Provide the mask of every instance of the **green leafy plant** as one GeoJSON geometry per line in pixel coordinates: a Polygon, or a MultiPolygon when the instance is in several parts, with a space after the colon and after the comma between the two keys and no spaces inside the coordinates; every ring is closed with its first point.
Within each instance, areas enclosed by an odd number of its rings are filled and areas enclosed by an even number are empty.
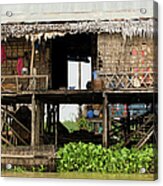
{"type": "Polygon", "coordinates": [[[38,169],[38,172],[45,172],[46,170],[45,166],[44,165],[40,165],[38,169]]]}
{"type": "Polygon", "coordinates": [[[92,130],[92,126],[90,122],[89,123],[85,117],[81,117],[78,121],[79,122],[77,122],[80,129],[84,129],[90,131],[92,130]]]}
{"type": "Polygon", "coordinates": [[[60,172],[72,171],[87,172],[96,172],[119,173],[140,173],[141,168],[145,168],[147,174],[154,170],[154,153],[153,146],[149,145],[147,145],[143,148],[139,150],[135,148],[127,149],[129,148],[123,147],[122,149],[121,145],[117,145],[107,149],[103,147],[100,145],[96,145],[91,143],[87,144],[81,142],[77,143],[71,143],[67,144],[57,152],[58,161],[57,162],[57,171],[60,172]]]}
{"type": "Polygon", "coordinates": [[[23,173],[27,170],[26,169],[25,167],[18,166],[14,166],[14,167],[13,171],[19,173],[23,173]]]}

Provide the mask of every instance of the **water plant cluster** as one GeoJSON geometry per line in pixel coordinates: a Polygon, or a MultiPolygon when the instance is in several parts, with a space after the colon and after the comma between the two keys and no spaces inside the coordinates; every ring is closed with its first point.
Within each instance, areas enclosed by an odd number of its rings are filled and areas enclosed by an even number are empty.
{"type": "Polygon", "coordinates": [[[131,148],[129,149],[125,147],[121,147],[117,145],[107,149],[107,148],[102,147],[102,145],[96,145],[91,143],[87,144],[81,142],[77,143],[72,142],[72,143],[67,144],[63,147],[58,150],[57,155],[58,160],[57,161],[57,171],[60,172],[76,171],[81,172],[93,172],[116,173],[153,173],[154,171],[154,164],[155,164],[154,160],[155,154],[154,150],[153,145],[146,145],[141,149],[131,148]]]}

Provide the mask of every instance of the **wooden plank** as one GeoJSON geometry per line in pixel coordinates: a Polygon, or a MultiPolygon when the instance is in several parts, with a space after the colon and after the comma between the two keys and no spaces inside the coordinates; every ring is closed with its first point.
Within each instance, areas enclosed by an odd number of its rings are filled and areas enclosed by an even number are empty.
{"type": "Polygon", "coordinates": [[[103,121],[103,119],[99,118],[95,118],[91,119],[85,119],[89,122],[96,123],[102,123],[103,121]]]}
{"type": "Polygon", "coordinates": [[[29,79],[34,77],[37,78],[47,78],[48,80],[48,75],[35,75],[31,74],[33,75],[25,75],[21,76],[15,75],[2,75],[1,78],[4,82],[4,79],[14,79],[12,78],[16,79],[14,78],[23,79],[29,79]]]}
{"type": "Polygon", "coordinates": [[[14,79],[16,79],[16,87],[17,93],[19,91],[19,87],[18,76],[14,79]]]}
{"type": "Polygon", "coordinates": [[[4,158],[34,158],[34,155],[25,155],[11,154],[1,154],[1,157],[4,158]]]}

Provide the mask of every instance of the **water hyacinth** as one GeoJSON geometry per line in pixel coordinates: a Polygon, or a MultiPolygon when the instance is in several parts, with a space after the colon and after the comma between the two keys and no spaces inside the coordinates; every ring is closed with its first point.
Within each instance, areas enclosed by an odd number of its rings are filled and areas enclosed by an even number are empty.
{"type": "Polygon", "coordinates": [[[143,148],[139,150],[135,148],[127,149],[129,148],[124,147],[120,148],[118,145],[107,149],[103,147],[100,145],[96,145],[91,143],[87,144],[80,142],[78,143],[72,143],[66,144],[62,149],[61,147],[57,153],[58,160],[57,161],[57,171],[60,172],[76,171],[83,172],[95,172],[118,173],[153,173],[154,171],[154,163],[153,159],[155,154],[152,145],[147,145],[143,148]],[[145,171],[140,171],[143,170],[145,171]]]}

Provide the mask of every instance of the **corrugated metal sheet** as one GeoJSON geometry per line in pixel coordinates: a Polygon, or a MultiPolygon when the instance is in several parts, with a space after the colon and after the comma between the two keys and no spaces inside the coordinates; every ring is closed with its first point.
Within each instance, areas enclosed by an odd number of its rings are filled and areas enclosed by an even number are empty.
{"type": "Polygon", "coordinates": [[[153,17],[154,13],[153,8],[154,4],[153,0],[141,0],[135,1],[103,2],[88,2],[64,3],[30,4],[3,5],[1,5],[1,23],[7,23],[24,22],[28,23],[29,22],[40,22],[63,21],[74,21],[93,20],[118,19],[122,18],[126,19],[144,17],[153,17]],[[146,13],[142,14],[140,11],[141,7],[146,9],[146,13]],[[13,15],[10,17],[6,15],[7,11],[13,15]]]}

